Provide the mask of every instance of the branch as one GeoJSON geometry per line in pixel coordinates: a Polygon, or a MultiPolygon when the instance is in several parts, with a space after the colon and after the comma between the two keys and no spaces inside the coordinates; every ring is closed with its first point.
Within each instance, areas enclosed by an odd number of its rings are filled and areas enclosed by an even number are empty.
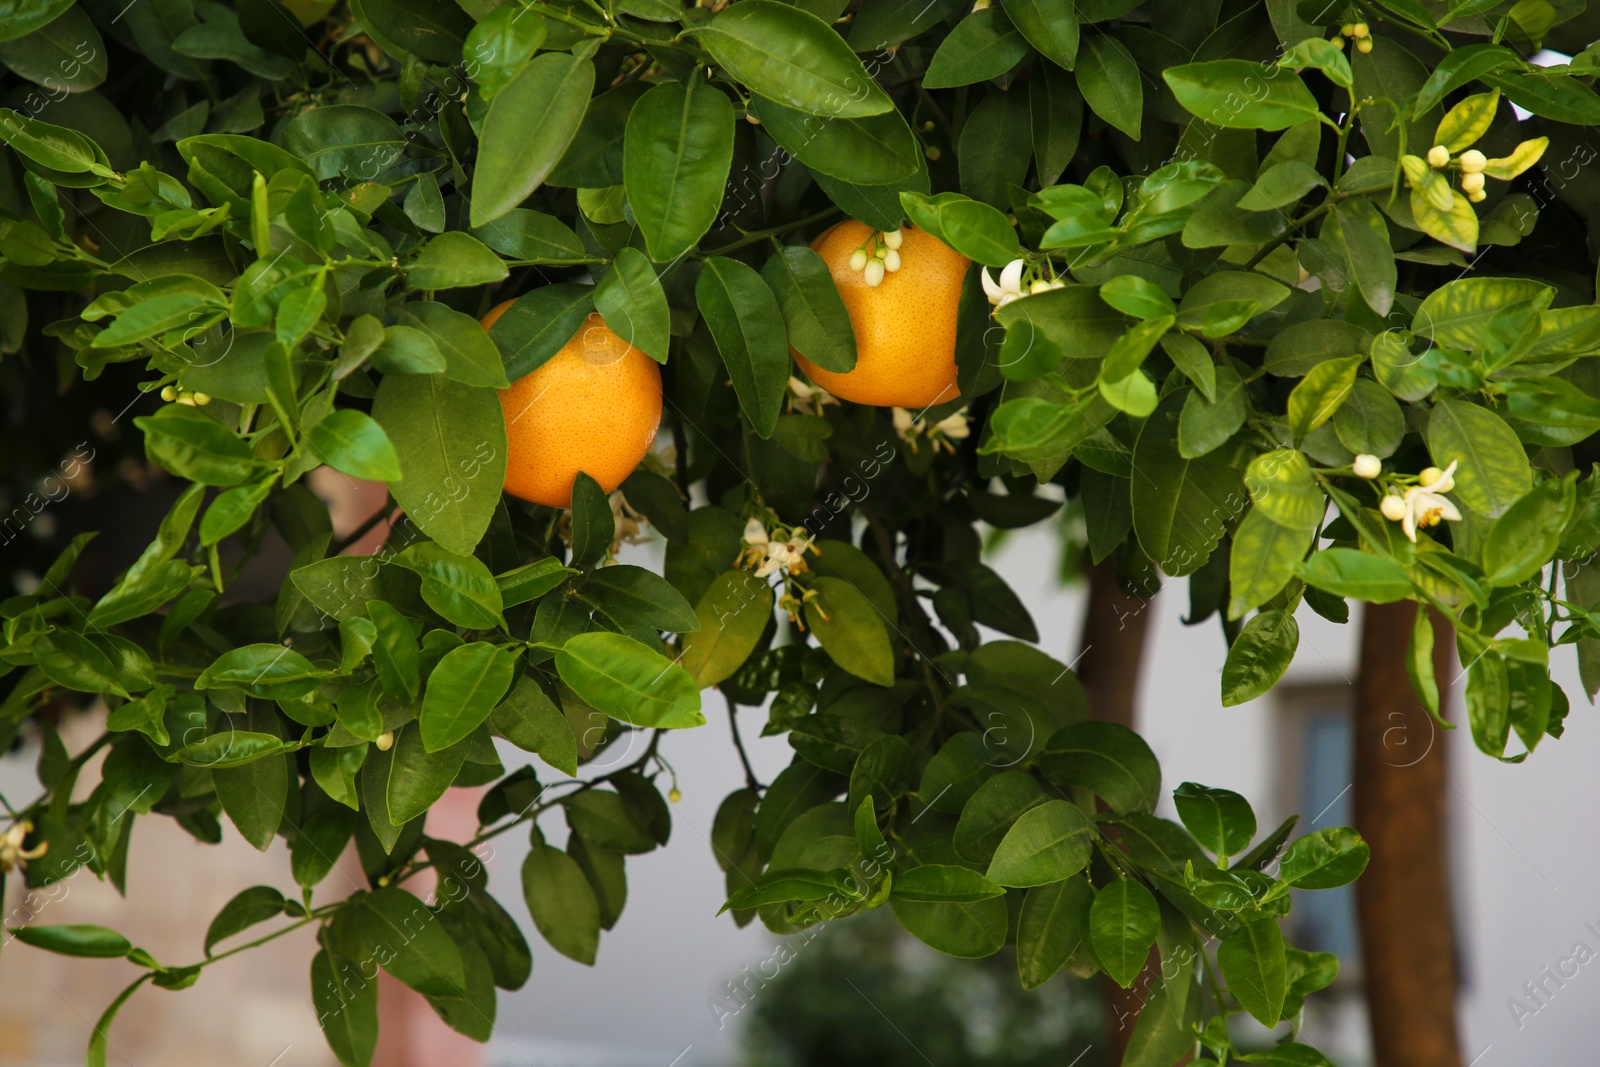
{"type": "Polygon", "coordinates": [[[755,773],[746,751],[743,745],[737,722],[737,706],[724,691],[724,698],[727,704],[730,733],[745,773],[747,785],[751,790],[760,791],[763,787],[755,773]]]}

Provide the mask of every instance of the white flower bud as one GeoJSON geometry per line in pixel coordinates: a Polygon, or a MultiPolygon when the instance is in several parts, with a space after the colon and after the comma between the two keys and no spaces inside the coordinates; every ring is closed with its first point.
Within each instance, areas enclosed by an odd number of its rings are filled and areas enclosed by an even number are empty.
{"type": "Polygon", "coordinates": [[[1424,487],[1430,487],[1436,484],[1444,474],[1438,467],[1430,466],[1419,473],[1418,480],[1420,485],[1424,487]]]}
{"type": "Polygon", "coordinates": [[[1369,54],[1373,49],[1373,41],[1369,38],[1359,38],[1356,43],[1357,51],[1363,54],[1369,54]]]}
{"type": "Polygon", "coordinates": [[[178,397],[176,402],[180,405],[193,407],[197,405],[195,399],[192,395],[185,394],[178,397]]]}
{"type": "Polygon", "coordinates": [[[1371,454],[1358,454],[1353,460],[1353,470],[1356,475],[1365,479],[1376,479],[1382,472],[1382,462],[1380,458],[1371,454]]]}
{"type": "Polygon", "coordinates": [[[882,254],[882,259],[885,271],[894,272],[900,269],[902,264],[901,257],[899,252],[891,248],[882,254]]]}
{"type": "Polygon", "coordinates": [[[1469,195],[1482,192],[1485,187],[1485,176],[1481,173],[1466,173],[1462,175],[1460,183],[1461,189],[1469,195]]]}
{"type": "Polygon", "coordinates": [[[387,751],[391,749],[395,740],[395,736],[393,731],[386,731],[379,736],[374,743],[379,751],[387,751]]]}
{"type": "Polygon", "coordinates": [[[1407,513],[1407,507],[1401,496],[1392,493],[1383,497],[1380,506],[1380,510],[1384,517],[1391,521],[1399,521],[1404,518],[1407,513]]]}
{"type": "Polygon", "coordinates": [[[883,282],[885,275],[885,266],[883,260],[873,259],[866,263],[864,271],[864,278],[868,287],[877,287],[883,282]]]}
{"type": "Polygon", "coordinates": [[[178,393],[174,386],[168,385],[161,389],[160,394],[162,400],[168,402],[176,400],[178,393]]]}
{"type": "Polygon", "coordinates": [[[859,273],[867,266],[867,256],[865,251],[861,249],[857,249],[851,256],[849,263],[851,271],[859,273]]]}
{"type": "Polygon", "coordinates": [[[1450,160],[1449,150],[1443,145],[1436,145],[1429,149],[1426,158],[1429,165],[1436,169],[1445,167],[1450,160]]]}
{"type": "Polygon", "coordinates": [[[1051,283],[1043,279],[1038,279],[1031,283],[1029,290],[1030,295],[1048,291],[1051,287],[1051,283]]]}
{"type": "Polygon", "coordinates": [[[1465,174],[1474,174],[1483,171],[1487,162],[1485,155],[1477,149],[1467,149],[1458,156],[1458,161],[1461,171],[1465,174]]]}
{"type": "Polygon", "coordinates": [[[882,239],[883,243],[888,249],[897,250],[902,247],[904,236],[902,232],[896,230],[882,232],[882,239]]]}
{"type": "Polygon", "coordinates": [[[1473,203],[1479,203],[1485,200],[1487,195],[1485,191],[1480,189],[1479,191],[1473,192],[1467,194],[1469,201],[1473,203]]]}

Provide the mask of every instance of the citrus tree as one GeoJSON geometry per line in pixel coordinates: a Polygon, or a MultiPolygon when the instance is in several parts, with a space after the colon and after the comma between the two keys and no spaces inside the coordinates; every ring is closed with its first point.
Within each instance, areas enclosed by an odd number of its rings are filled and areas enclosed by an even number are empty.
{"type": "MultiPolygon", "coordinates": [[[[245,890],[209,923],[198,960],[158,960],[107,927],[26,924],[14,936],[41,950],[131,960],[140,974],[93,1029],[87,1062],[102,1063],[116,1011],[146,985],[181,990],[218,958],[314,926],[311,994],[330,1047],[345,1065],[372,1058],[379,968],[424,994],[450,1027],[486,1039],[496,994],[527,979],[532,953],[471,849],[506,831],[533,836],[520,887],[543,941],[585,963],[622,908],[628,858],[668,842],[672,733],[722,719],[742,760],[741,730],[787,737],[793,764],[727,797],[712,832],[732,920],[786,932],[885,905],[908,932],[954,957],[1014,951],[1024,987],[1068,969],[1147,989],[1125,1063],[1230,1058],[1233,1014],[1276,1028],[1337,975],[1337,959],[1287,944],[1279,926],[1294,897],[1356,879],[1369,849],[1351,828],[1260,827],[1245,797],[1191,781],[1171,787],[1137,732],[1095,719],[1072,670],[1042,650],[1021,599],[982,561],[982,530],[1029,527],[1069,508],[1095,562],[1113,560],[1133,590],[1187,577],[1193,622],[1215,618],[1227,640],[1223,704],[1265,694],[1293,659],[1302,609],[1344,623],[1351,603],[1417,601],[1454,622],[1472,738],[1491,758],[1517,760],[1562,727],[1569,701],[1548,674],[1551,649],[1574,643],[1590,691],[1600,681],[1593,572],[1552,564],[1588,558],[1600,541],[1592,436],[1600,426],[1600,330],[1587,225],[1597,202],[1584,126],[1600,120],[1585,15],[1546,0],[1214,1],[717,0],[348,0],[47,0],[0,5],[0,59],[10,72],[0,124],[0,302],[8,381],[53,366],[59,386],[10,411],[16,453],[45,458],[7,506],[25,527],[85,463],[82,397],[126,394],[131,443],[180,487],[149,545],[108,581],[83,573],[99,546],[85,530],[3,605],[6,741],[73,692],[105,701],[106,733],[75,753],[44,725],[39,797],[7,804],[0,869],[40,887],[86,866],[121,887],[135,821],[164,815],[203,841],[289,842],[285,882],[245,890]],[[388,485],[389,504],[340,541],[306,476],[319,467],[388,485]],[[488,786],[471,841],[429,837],[426,812],[452,786],[488,786]],[[347,896],[318,889],[352,839],[371,888],[347,896]],[[236,578],[285,545],[269,598],[242,596],[236,578]],[[620,542],[663,539],[663,572],[613,562],[620,542]],[[1524,57],[1542,44],[1579,55],[1539,68],[1524,57]],[[356,536],[382,526],[382,551],[349,555],[356,536]],[[426,902],[407,886],[427,869],[441,876],[426,902]]],[[[1441,715],[1431,627],[1419,621],[1404,659],[1417,700],[1441,715]]],[[[1294,1029],[1251,1063],[1322,1064],[1294,1029]]]]}

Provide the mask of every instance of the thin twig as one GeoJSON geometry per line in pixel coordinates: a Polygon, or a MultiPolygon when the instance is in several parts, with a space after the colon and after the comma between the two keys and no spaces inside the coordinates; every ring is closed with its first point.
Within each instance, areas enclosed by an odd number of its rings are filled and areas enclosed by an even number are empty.
{"type": "Polygon", "coordinates": [[[742,741],[737,722],[738,705],[724,692],[723,694],[727,705],[729,725],[732,740],[744,769],[747,785],[751,790],[760,791],[763,787],[755,773],[742,741]]]}
{"type": "Polygon", "coordinates": [[[395,503],[386,497],[385,505],[370,516],[348,535],[335,543],[329,554],[335,556],[340,555],[359,541],[395,511],[395,503]]]}

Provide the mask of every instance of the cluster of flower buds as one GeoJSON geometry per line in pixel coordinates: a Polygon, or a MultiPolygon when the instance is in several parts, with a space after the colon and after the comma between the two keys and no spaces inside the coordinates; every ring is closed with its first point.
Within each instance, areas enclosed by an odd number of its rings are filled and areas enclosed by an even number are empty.
{"type": "Polygon", "coordinates": [[[1345,46],[1345,38],[1350,38],[1354,40],[1356,50],[1363,54],[1370,53],[1373,48],[1373,42],[1368,24],[1363,22],[1345,23],[1340,28],[1339,34],[1334,37],[1331,42],[1335,47],[1342,50],[1345,46]]]}
{"type": "Polygon", "coordinates": [[[1000,308],[1022,297],[1064,287],[1065,281],[1059,278],[1025,277],[1026,262],[1022,258],[1010,262],[1003,268],[998,282],[991,276],[986,266],[981,273],[981,281],[985,294],[992,306],[1000,308]]]}
{"type": "Polygon", "coordinates": [[[930,425],[925,419],[914,417],[908,409],[892,408],[892,420],[897,436],[909,446],[913,452],[917,451],[919,439],[926,439],[933,447],[936,452],[942,449],[952,454],[958,449],[959,443],[970,435],[969,423],[964,410],[956,412],[930,425]]]}
{"type": "MultiPolygon", "coordinates": [[[[1438,143],[1428,150],[1425,163],[1435,170],[1442,170],[1454,163],[1460,174],[1459,184],[1462,191],[1473,204],[1486,199],[1486,178],[1491,177],[1508,181],[1525,171],[1540,159],[1548,145],[1548,138],[1542,137],[1520,142],[1507,157],[1489,158],[1482,152],[1474,148],[1467,148],[1452,159],[1449,147],[1438,143]]],[[[1407,160],[1416,157],[1403,157],[1402,164],[1407,160]]]]}
{"type": "Polygon", "coordinates": [[[809,570],[803,554],[809,550],[814,554],[818,551],[809,532],[800,527],[786,530],[781,527],[774,528],[770,533],[761,519],[753,517],[748,520],[742,535],[744,546],[736,562],[740,567],[753,567],[756,578],[765,578],[778,572],[786,576],[805,573],[809,570]]]}
{"type": "Polygon", "coordinates": [[[853,252],[849,264],[851,271],[864,274],[864,279],[869,287],[877,287],[883,282],[885,275],[899,270],[901,266],[900,248],[903,242],[903,233],[896,231],[874,232],[864,245],[853,252]]]}
{"type": "Polygon", "coordinates": [[[161,389],[160,394],[162,400],[170,403],[174,402],[186,406],[205,406],[211,404],[212,398],[209,394],[201,392],[192,392],[174,385],[167,385],[161,389]]]}

